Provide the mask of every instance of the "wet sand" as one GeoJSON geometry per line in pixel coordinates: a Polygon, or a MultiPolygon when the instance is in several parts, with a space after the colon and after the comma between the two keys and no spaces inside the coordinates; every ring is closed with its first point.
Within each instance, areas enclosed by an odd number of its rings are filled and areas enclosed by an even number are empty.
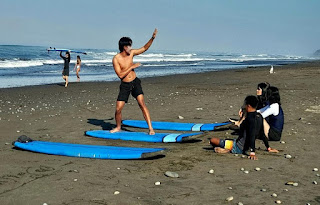
{"type": "MultiPolygon", "coordinates": [[[[285,125],[281,140],[286,143],[270,142],[270,146],[281,151],[277,154],[267,153],[261,141],[256,141],[258,161],[253,161],[231,154],[216,154],[208,144],[209,137],[236,138],[231,129],[205,133],[199,137],[202,141],[181,144],[177,143],[166,144],[97,139],[85,136],[83,131],[97,129],[110,129],[115,126],[114,115],[116,97],[118,92],[119,82],[70,83],[68,89],[64,88],[63,83],[59,84],[4,89],[0,89],[0,157],[1,161],[0,172],[0,204],[100,204],[236,204],[240,201],[244,204],[274,204],[276,200],[281,200],[283,204],[320,204],[320,185],[314,185],[313,181],[320,183],[320,178],[314,168],[320,168],[319,146],[320,98],[320,62],[310,62],[293,65],[274,66],[275,74],[269,74],[269,67],[171,76],[142,79],[146,102],[153,121],[168,121],[206,123],[227,121],[229,117],[236,118],[240,106],[247,95],[251,94],[255,95],[257,83],[266,81],[280,89],[282,105],[285,115],[285,125]],[[146,160],[104,160],[47,155],[14,149],[11,144],[19,136],[24,134],[35,140],[70,143],[119,146],[146,147],[157,147],[166,148],[165,157],[146,160]],[[179,174],[180,178],[170,178],[163,175],[168,170],[179,174]],[[298,182],[298,187],[285,185],[288,181],[298,182]],[[233,195],[233,200],[227,203],[226,198],[233,195]],[[246,175],[240,168],[250,171],[246,175]],[[292,158],[286,159],[285,154],[290,154],[292,158]],[[162,182],[158,187],[154,184],[158,181],[162,182]],[[254,171],[257,166],[262,171],[254,171]],[[210,169],[214,170],[213,174],[208,173],[210,169]],[[276,192],[277,197],[270,196],[276,192]],[[116,190],[121,194],[115,195],[116,190]],[[184,120],[177,117],[183,116],[184,120]]],[[[144,119],[135,100],[131,96],[123,111],[123,119],[144,119]]],[[[131,131],[147,131],[139,129],[123,127],[131,131]]]]}

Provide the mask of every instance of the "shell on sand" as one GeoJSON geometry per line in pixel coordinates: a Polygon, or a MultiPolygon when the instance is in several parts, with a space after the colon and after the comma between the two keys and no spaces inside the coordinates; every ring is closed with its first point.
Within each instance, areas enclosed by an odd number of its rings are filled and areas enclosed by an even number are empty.
{"type": "Polygon", "coordinates": [[[178,178],[179,176],[176,172],[166,171],[165,174],[166,176],[174,178],[178,178]]]}
{"type": "Polygon", "coordinates": [[[285,184],[287,185],[298,186],[298,183],[296,182],[290,181],[285,184]]]}
{"type": "Polygon", "coordinates": [[[209,171],[210,174],[213,174],[214,172],[213,168],[212,170],[211,168],[209,171]]]}
{"type": "Polygon", "coordinates": [[[231,197],[226,198],[226,201],[232,201],[233,200],[233,196],[229,196],[231,197]]]}

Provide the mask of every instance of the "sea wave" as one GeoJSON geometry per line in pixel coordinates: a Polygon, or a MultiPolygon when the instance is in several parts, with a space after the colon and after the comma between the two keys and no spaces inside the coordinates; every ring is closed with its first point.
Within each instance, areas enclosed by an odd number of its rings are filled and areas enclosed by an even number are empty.
{"type": "Polygon", "coordinates": [[[247,55],[243,54],[245,55],[235,56],[229,56],[226,58],[217,58],[216,61],[236,62],[240,62],[257,61],[278,61],[295,60],[303,60],[307,58],[300,56],[286,56],[262,54],[254,55],[247,55]]]}
{"type": "MultiPolygon", "coordinates": [[[[225,53],[201,52],[197,53],[191,52],[172,52],[160,51],[158,52],[147,52],[135,57],[133,62],[140,62],[149,66],[155,66],[153,67],[161,66],[180,65],[190,65],[193,63],[198,63],[202,62],[208,64],[226,63],[227,62],[235,63],[256,62],[254,63],[273,61],[283,61],[308,60],[308,58],[299,56],[279,55],[272,55],[263,53],[259,54],[243,54],[225,53]]],[[[58,55],[48,54],[44,49],[36,47],[12,47],[0,46],[0,69],[13,68],[20,68],[35,67],[51,65],[62,65],[63,61],[58,55]],[[25,49],[32,52],[21,52],[25,49]]],[[[87,55],[81,55],[83,65],[88,67],[93,66],[112,66],[112,62],[113,56],[117,54],[117,52],[112,50],[92,49],[87,49],[87,55]]],[[[72,58],[70,67],[73,67],[76,62],[76,58],[72,54],[72,58]]]]}
{"type": "Polygon", "coordinates": [[[35,61],[37,60],[30,61],[26,61],[16,60],[18,61],[10,60],[3,60],[5,61],[0,61],[0,68],[19,68],[24,67],[41,66],[45,64],[41,61],[35,61]]]}
{"type": "MultiPolygon", "coordinates": [[[[3,59],[5,60],[0,61],[0,68],[14,68],[33,67],[47,65],[56,65],[63,64],[63,60],[59,59],[55,59],[50,60],[46,59],[40,59],[30,60],[22,59],[24,60],[18,59],[13,59],[9,60],[3,59]]],[[[158,57],[154,56],[150,56],[146,57],[142,56],[138,56],[134,58],[134,62],[144,62],[142,63],[151,62],[190,62],[199,61],[210,60],[214,60],[216,59],[197,58],[169,57],[158,57]]],[[[82,60],[82,64],[84,64],[88,66],[98,66],[102,64],[111,64],[113,59],[107,58],[103,59],[96,59],[90,60],[84,59],[82,60]]],[[[72,60],[71,59],[70,64],[75,64],[77,60],[72,60]]]]}

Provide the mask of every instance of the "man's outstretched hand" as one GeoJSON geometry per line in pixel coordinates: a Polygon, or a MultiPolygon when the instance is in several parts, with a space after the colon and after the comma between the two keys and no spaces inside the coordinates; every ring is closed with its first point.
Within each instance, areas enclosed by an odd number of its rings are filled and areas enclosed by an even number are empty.
{"type": "Polygon", "coordinates": [[[141,66],[141,63],[136,63],[134,64],[129,68],[134,69],[138,67],[141,66]]]}

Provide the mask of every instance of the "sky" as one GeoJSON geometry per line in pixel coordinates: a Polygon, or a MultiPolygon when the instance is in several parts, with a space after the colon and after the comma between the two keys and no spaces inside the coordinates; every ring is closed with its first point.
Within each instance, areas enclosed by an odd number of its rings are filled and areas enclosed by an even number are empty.
{"type": "Polygon", "coordinates": [[[115,0],[74,0],[57,0],[51,1],[47,0],[0,0],[0,45],[28,45],[53,47],[76,48],[118,49],[118,40],[124,36],[132,37],[134,49],[143,46],[150,38],[155,28],[158,28],[158,35],[152,46],[153,50],[182,51],[204,51],[209,52],[261,54],[310,55],[320,48],[320,0],[270,0],[266,1],[258,0],[115,0]]]}

